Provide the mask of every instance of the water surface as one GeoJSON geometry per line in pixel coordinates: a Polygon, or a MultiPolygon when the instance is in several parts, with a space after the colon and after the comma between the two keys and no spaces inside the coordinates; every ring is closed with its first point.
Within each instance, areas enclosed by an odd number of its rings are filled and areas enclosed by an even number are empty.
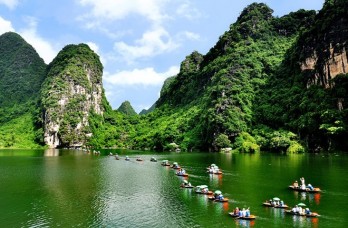
{"type": "Polygon", "coordinates": [[[76,150],[0,150],[0,227],[176,227],[345,227],[347,222],[348,196],[348,156],[344,154],[290,155],[260,154],[190,153],[160,153],[135,151],[103,150],[100,156],[89,154],[76,150]],[[189,172],[188,180],[194,185],[206,184],[213,190],[221,190],[230,200],[226,204],[210,202],[205,195],[196,195],[192,190],[178,188],[183,178],[174,175],[175,171],[170,168],[161,166],[159,162],[149,162],[153,155],[159,160],[166,159],[177,162],[189,172]],[[263,207],[262,202],[275,196],[283,199],[286,204],[292,206],[300,202],[305,203],[311,210],[320,213],[321,217],[312,219],[286,215],[283,210],[263,207]],[[293,192],[287,188],[289,184],[303,176],[310,184],[323,188],[323,193],[313,194],[293,192]],[[237,207],[250,207],[252,213],[258,218],[252,222],[236,220],[228,216],[228,212],[237,207]],[[206,173],[206,167],[213,162],[223,170],[223,176],[213,176],[206,173]],[[107,156],[110,152],[119,154],[122,160],[117,160],[113,157],[107,156]],[[141,162],[135,161],[136,156],[140,156],[145,160],[141,162]],[[132,161],[123,160],[127,154],[132,161]]]}

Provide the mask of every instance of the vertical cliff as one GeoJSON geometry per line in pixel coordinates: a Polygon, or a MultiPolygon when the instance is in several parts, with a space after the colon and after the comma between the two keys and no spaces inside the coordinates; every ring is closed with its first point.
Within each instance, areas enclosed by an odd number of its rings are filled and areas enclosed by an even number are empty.
{"type": "Polygon", "coordinates": [[[44,138],[45,143],[51,148],[62,147],[78,147],[83,145],[92,134],[89,125],[89,117],[91,112],[102,116],[104,109],[102,105],[103,92],[102,79],[102,74],[103,68],[98,56],[85,44],[66,46],[48,66],[47,77],[43,84],[41,94],[41,98],[43,110],[44,138]]]}
{"type": "Polygon", "coordinates": [[[307,87],[314,85],[320,85],[327,88],[332,86],[331,81],[338,75],[348,73],[348,22],[348,2],[343,0],[336,0],[332,1],[326,1],[323,8],[317,16],[314,25],[300,37],[298,44],[298,49],[301,71],[306,71],[308,76],[307,87]]]}

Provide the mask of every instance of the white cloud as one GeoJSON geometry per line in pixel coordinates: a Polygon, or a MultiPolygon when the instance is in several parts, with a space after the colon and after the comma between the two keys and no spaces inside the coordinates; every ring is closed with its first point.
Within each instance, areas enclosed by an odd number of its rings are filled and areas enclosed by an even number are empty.
{"type": "Polygon", "coordinates": [[[195,41],[200,39],[201,38],[199,34],[187,31],[183,32],[182,35],[186,38],[190,40],[194,40],[195,41]]]}
{"type": "MultiPolygon", "coordinates": [[[[154,22],[159,22],[166,16],[161,13],[161,7],[165,1],[161,0],[97,0],[99,1],[91,0],[79,0],[78,2],[83,6],[89,6],[93,8],[90,13],[81,17],[81,19],[86,19],[93,18],[99,20],[119,20],[124,18],[131,14],[139,14],[150,20],[154,22]]],[[[92,26],[92,24],[89,25],[92,26]]]]}
{"type": "Polygon", "coordinates": [[[105,82],[108,83],[115,85],[119,85],[126,86],[134,85],[155,86],[162,85],[166,78],[175,75],[179,73],[179,67],[175,66],[171,66],[166,72],[160,73],[156,72],[152,67],[141,69],[135,69],[131,71],[121,71],[114,74],[110,74],[106,72],[105,73],[103,77],[105,82]]]}
{"type": "Polygon", "coordinates": [[[186,2],[182,4],[177,8],[176,13],[180,16],[184,17],[190,20],[196,19],[201,17],[201,13],[195,8],[192,5],[189,1],[186,1],[186,2]]]}
{"type": "Polygon", "coordinates": [[[96,43],[92,42],[86,42],[86,43],[90,48],[92,50],[96,53],[99,54],[99,47],[96,43]]]}
{"type": "Polygon", "coordinates": [[[0,0],[0,4],[3,4],[7,6],[8,8],[13,9],[18,5],[19,1],[17,0],[0,0]]]}
{"type": "Polygon", "coordinates": [[[6,32],[13,32],[16,30],[12,27],[12,23],[11,22],[4,19],[0,16],[0,34],[2,34],[6,32]]]}
{"type": "Polygon", "coordinates": [[[33,46],[40,56],[44,59],[45,63],[50,63],[57,54],[58,51],[54,49],[53,45],[43,38],[38,34],[37,33],[37,23],[36,19],[31,17],[27,17],[26,20],[28,24],[28,27],[19,31],[19,33],[26,41],[27,42],[33,46]]]}
{"type": "Polygon", "coordinates": [[[158,28],[148,31],[143,34],[141,39],[136,40],[134,45],[129,45],[124,42],[115,42],[114,48],[127,62],[132,62],[136,59],[144,57],[152,57],[161,54],[165,52],[169,52],[179,47],[179,44],[175,43],[171,38],[167,31],[163,27],[158,27],[158,28]]]}

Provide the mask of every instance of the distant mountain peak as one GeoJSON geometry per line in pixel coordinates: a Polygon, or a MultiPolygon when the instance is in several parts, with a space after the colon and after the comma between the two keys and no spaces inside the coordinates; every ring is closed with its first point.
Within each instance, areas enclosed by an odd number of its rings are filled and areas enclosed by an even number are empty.
{"type": "Polygon", "coordinates": [[[137,114],[133,108],[129,101],[124,101],[117,110],[122,113],[126,115],[130,115],[129,116],[133,115],[137,115],[137,114]]]}

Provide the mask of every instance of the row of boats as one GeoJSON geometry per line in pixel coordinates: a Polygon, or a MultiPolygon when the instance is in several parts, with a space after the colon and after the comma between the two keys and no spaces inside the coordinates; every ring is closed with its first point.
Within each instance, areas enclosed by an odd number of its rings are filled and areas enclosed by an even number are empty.
{"type": "MultiPolygon", "coordinates": [[[[300,203],[291,208],[280,199],[278,197],[274,197],[266,201],[261,204],[266,207],[271,207],[279,209],[284,209],[285,213],[290,215],[310,217],[316,217],[321,216],[316,212],[311,212],[309,208],[304,204],[300,203]]],[[[223,196],[220,190],[213,191],[209,190],[208,185],[202,185],[194,186],[189,182],[185,179],[180,186],[182,188],[194,189],[194,193],[200,194],[207,195],[209,200],[212,201],[222,203],[228,203],[229,199],[224,197],[223,196]]],[[[316,188],[310,185],[305,186],[304,182],[304,178],[301,178],[301,185],[298,185],[297,180],[291,185],[288,188],[294,191],[303,192],[313,193],[317,193],[321,192],[321,189],[317,187],[316,188]]],[[[239,219],[248,220],[252,220],[257,219],[255,215],[250,214],[250,209],[239,209],[237,206],[233,211],[228,213],[232,217],[239,219]]],[[[172,169],[176,170],[175,175],[183,177],[188,177],[189,175],[176,161],[170,164],[168,160],[162,160],[161,165],[172,168],[172,169]]],[[[223,173],[216,164],[211,164],[207,169],[207,173],[214,175],[222,175],[223,173]]],[[[157,158],[153,157],[149,160],[152,162],[157,162],[157,158]]],[[[142,161],[144,160],[137,156],[136,161],[142,161]]],[[[116,153],[115,157],[118,161],[120,158],[116,153]]],[[[130,159],[127,155],[125,159],[128,162],[130,159]]]]}
{"type": "MultiPolygon", "coordinates": [[[[194,187],[194,192],[197,194],[201,194],[206,195],[208,196],[208,200],[215,202],[222,203],[228,203],[229,199],[223,196],[222,192],[219,190],[215,190],[214,192],[210,190],[209,189],[207,185],[201,185],[195,186],[191,185],[191,183],[186,180],[183,180],[183,183],[179,186],[182,188],[188,188],[193,189],[194,187]]],[[[250,210],[249,208],[245,209],[240,209],[237,207],[234,211],[229,213],[229,215],[237,219],[248,220],[252,220],[257,219],[255,215],[250,214],[250,210]]],[[[168,160],[163,160],[161,163],[162,166],[165,166],[170,167],[177,170],[176,175],[181,176],[188,177],[188,175],[185,170],[181,168],[177,162],[173,162],[171,165],[168,160]]],[[[212,175],[222,175],[222,171],[219,169],[217,165],[213,164],[211,164],[207,169],[207,173],[211,174],[212,175]]]]}

